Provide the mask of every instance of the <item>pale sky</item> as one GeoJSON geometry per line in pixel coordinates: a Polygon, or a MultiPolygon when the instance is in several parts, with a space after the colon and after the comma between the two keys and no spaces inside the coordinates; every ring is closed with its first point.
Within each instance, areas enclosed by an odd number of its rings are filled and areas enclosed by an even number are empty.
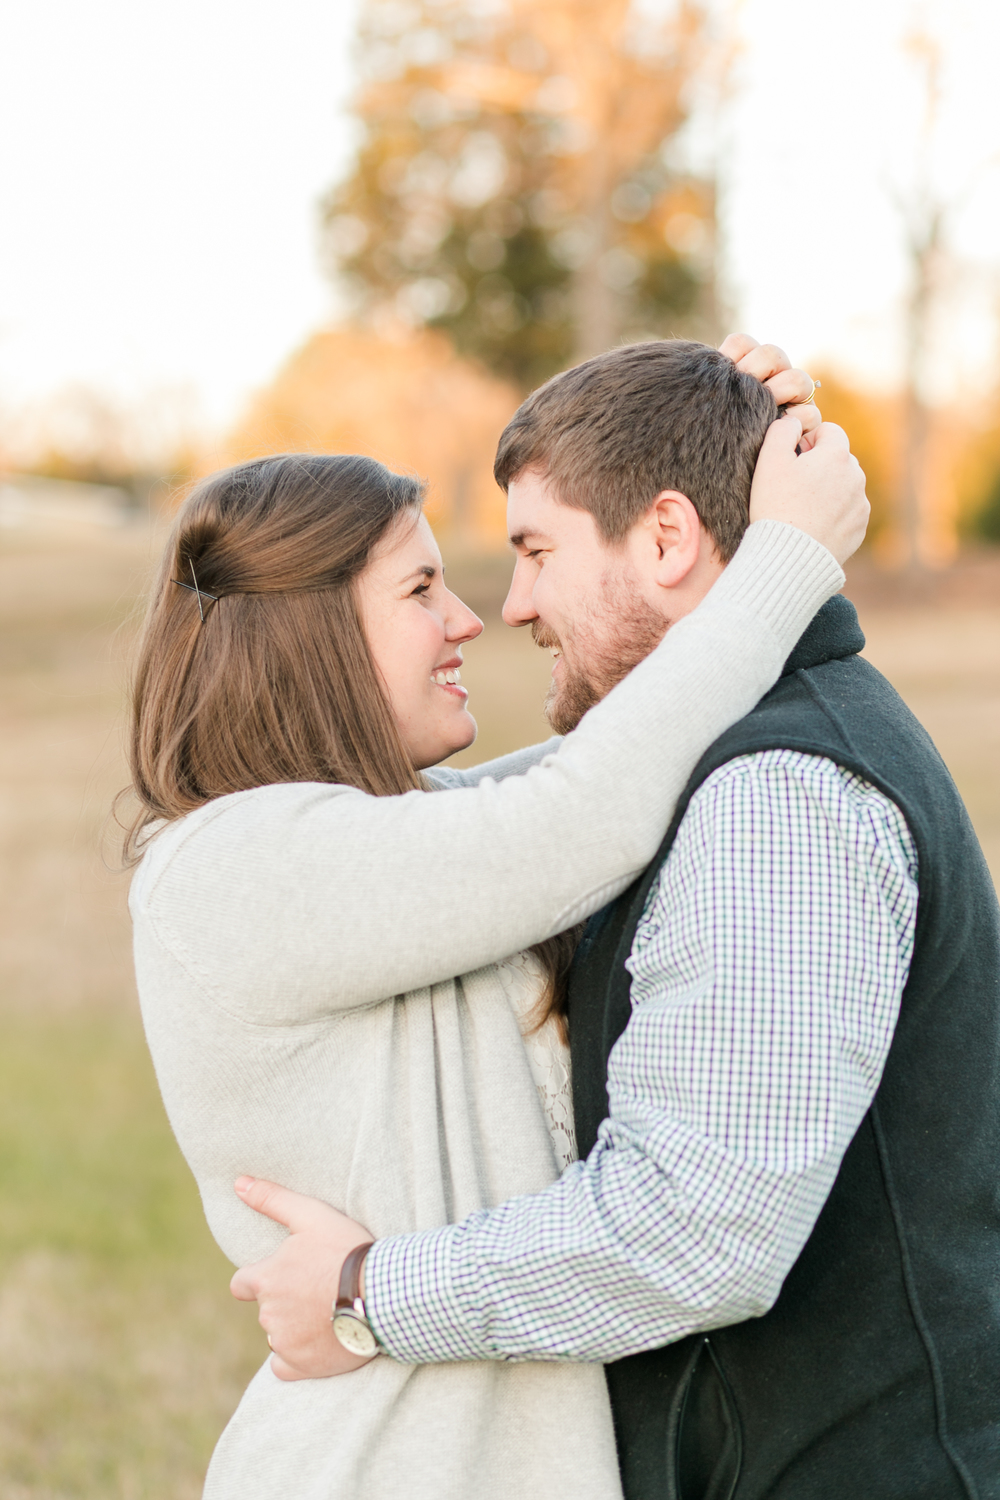
{"type": "MultiPolygon", "coordinates": [[[[73,382],[134,399],[164,388],[182,392],[207,423],[222,427],[312,329],[328,320],[333,303],[315,254],[317,201],[350,159],[350,40],[357,0],[175,0],[138,6],[131,0],[38,0],[18,7],[8,0],[0,20],[0,205],[0,418],[73,382]]],[[[780,7],[771,0],[745,0],[737,7],[744,45],[736,70],[738,92],[723,127],[730,276],[741,327],[784,344],[797,362],[822,359],[871,384],[892,382],[899,367],[899,312],[906,276],[901,219],[892,199],[913,184],[920,105],[915,70],[900,42],[921,15],[943,44],[945,72],[934,168],[936,191],[954,207],[950,229],[953,252],[934,368],[941,392],[986,381],[995,348],[1000,262],[1000,116],[994,72],[1000,49],[1000,8],[988,0],[839,0],[837,6],[780,7]]]]}
{"type": "Polygon", "coordinates": [[[947,209],[949,247],[930,377],[941,395],[994,381],[1000,278],[1000,112],[995,70],[1000,48],[1000,8],[991,0],[837,0],[836,5],[779,7],[770,0],[745,0],[741,8],[745,50],[737,71],[742,86],[727,129],[729,148],[727,224],[737,304],[743,324],[759,337],[775,338],[799,361],[826,359],[873,386],[898,378],[901,346],[900,313],[908,278],[903,221],[897,203],[911,197],[918,169],[923,97],[918,70],[900,43],[921,24],[942,43],[942,98],[930,156],[932,192],[947,209]]]}

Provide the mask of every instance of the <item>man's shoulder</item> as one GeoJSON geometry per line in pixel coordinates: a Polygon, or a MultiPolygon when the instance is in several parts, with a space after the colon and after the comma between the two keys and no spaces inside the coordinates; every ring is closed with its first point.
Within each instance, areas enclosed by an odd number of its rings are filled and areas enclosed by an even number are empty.
{"type": "Polygon", "coordinates": [[[851,767],[842,765],[832,756],[781,747],[740,754],[714,770],[694,792],[678,831],[678,842],[694,839],[714,844],[719,838],[765,842],[776,833],[806,845],[813,839],[810,825],[863,837],[866,842],[887,840],[912,856],[913,842],[904,814],[895,801],[851,767]]]}
{"type": "Polygon", "coordinates": [[[699,909],[707,898],[715,922],[724,927],[748,912],[777,885],[828,890],[834,885],[879,891],[905,914],[916,910],[918,863],[914,840],[901,809],[877,787],[830,757],[780,747],[738,756],[716,769],[693,794],[673,843],[651,884],[637,936],[641,942],[659,929],[669,911],[699,909]],[[720,890],[730,894],[720,903],[720,890]]]}
{"type": "Polygon", "coordinates": [[[764,794],[802,787],[819,791],[826,789],[844,792],[855,787],[868,789],[879,796],[883,795],[855,771],[841,764],[836,756],[792,747],[772,746],[767,748],[742,752],[716,767],[693,793],[690,804],[719,800],[741,792],[745,795],[764,794]]]}
{"type": "Polygon", "coordinates": [[[723,733],[706,752],[702,765],[741,753],[784,746],[833,756],[870,756],[884,736],[924,732],[894,687],[871,663],[855,653],[790,670],[789,665],[777,682],[750,712],[723,733]]]}

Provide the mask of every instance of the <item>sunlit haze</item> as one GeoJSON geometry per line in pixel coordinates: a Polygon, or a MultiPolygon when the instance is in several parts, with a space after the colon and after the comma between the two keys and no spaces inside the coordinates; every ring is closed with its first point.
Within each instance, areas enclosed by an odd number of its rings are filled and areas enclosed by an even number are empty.
{"type": "MultiPolygon", "coordinates": [[[[175,0],[169,7],[114,0],[43,0],[7,10],[2,30],[4,85],[0,95],[0,189],[5,221],[0,241],[0,414],[76,382],[129,399],[169,387],[208,425],[224,426],[310,330],[329,320],[334,305],[316,255],[317,202],[350,158],[350,41],[358,0],[288,0],[281,8],[254,0],[175,0]]],[[[892,383],[900,365],[899,313],[907,275],[903,221],[895,201],[913,191],[921,107],[919,71],[901,42],[922,21],[943,45],[943,95],[932,154],[934,191],[952,208],[948,233],[952,251],[936,374],[941,391],[982,382],[993,352],[1000,241],[997,167],[1000,131],[992,72],[1000,47],[1000,12],[984,0],[919,6],[899,0],[842,0],[838,7],[780,8],[764,0],[748,0],[735,11],[744,49],[733,70],[738,89],[722,129],[729,285],[739,324],[783,343],[798,361],[822,359],[871,384],[892,383]]]]}

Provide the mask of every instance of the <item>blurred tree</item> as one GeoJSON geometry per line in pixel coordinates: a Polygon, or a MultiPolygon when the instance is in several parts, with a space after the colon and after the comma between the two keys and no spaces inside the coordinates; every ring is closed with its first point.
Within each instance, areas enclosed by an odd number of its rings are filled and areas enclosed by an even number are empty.
{"type": "Polygon", "coordinates": [[[899,398],[893,396],[879,395],[863,391],[832,371],[824,369],[820,373],[822,384],[816,398],[824,419],[843,427],[847,434],[853,451],[866,475],[868,496],[872,509],[866,542],[879,551],[893,522],[898,483],[900,436],[902,423],[899,398]]]}
{"type": "Polygon", "coordinates": [[[973,526],[969,529],[973,535],[982,540],[995,544],[1000,544],[1000,473],[998,473],[991,491],[987,495],[985,502],[974,518],[973,526]]]}
{"type": "Polygon", "coordinates": [[[315,334],[290,358],[268,388],[256,397],[237,430],[230,436],[225,459],[239,461],[269,453],[295,451],[364,453],[402,472],[415,472],[428,481],[428,516],[460,550],[504,548],[506,540],[504,500],[493,479],[492,467],[497,437],[518,404],[518,391],[457,354],[443,334],[425,328],[391,340],[365,328],[349,327],[315,334]]]}
{"type": "Polygon", "coordinates": [[[202,425],[193,393],[188,388],[164,388],[145,392],[130,400],[84,385],[73,385],[5,416],[0,430],[0,467],[38,476],[124,488],[139,509],[146,505],[153,491],[161,491],[166,484],[185,484],[202,466],[202,425]]]}
{"type": "Polygon", "coordinates": [[[932,146],[940,105],[941,47],[927,32],[917,31],[907,37],[904,46],[920,70],[923,99],[923,117],[917,145],[916,180],[907,200],[899,202],[906,227],[907,250],[911,269],[911,283],[906,306],[905,335],[903,451],[898,494],[901,558],[908,569],[918,572],[925,564],[927,512],[931,498],[927,493],[928,450],[933,434],[932,418],[926,396],[926,368],[931,326],[939,290],[946,208],[931,183],[932,146]]]}
{"type": "Polygon", "coordinates": [[[715,196],[713,182],[679,167],[678,137],[691,112],[691,82],[718,59],[706,3],[680,0],[658,21],[638,14],[626,0],[366,0],[358,41],[363,84],[355,106],[364,134],[353,173],[329,196],[323,219],[328,262],[353,301],[355,314],[377,327],[396,322],[441,328],[461,352],[474,356],[524,391],[566,364],[627,339],[684,331],[715,339],[715,196]]]}
{"type": "MultiPolygon", "coordinates": [[[[971,412],[964,402],[926,409],[927,428],[921,439],[919,561],[924,567],[939,568],[954,560],[961,535],[973,532],[988,489],[1000,464],[1000,436],[983,421],[987,414],[971,412]]],[[[824,419],[842,426],[865,473],[872,512],[866,540],[877,561],[893,569],[914,566],[901,519],[898,497],[904,484],[912,481],[912,458],[908,444],[913,432],[912,393],[867,391],[824,369],[818,399],[824,419]]]]}
{"type": "Polygon", "coordinates": [[[995,392],[985,408],[978,413],[979,422],[967,435],[959,456],[957,477],[961,501],[959,519],[961,536],[972,542],[1000,544],[1000,393],[995,392]]]}

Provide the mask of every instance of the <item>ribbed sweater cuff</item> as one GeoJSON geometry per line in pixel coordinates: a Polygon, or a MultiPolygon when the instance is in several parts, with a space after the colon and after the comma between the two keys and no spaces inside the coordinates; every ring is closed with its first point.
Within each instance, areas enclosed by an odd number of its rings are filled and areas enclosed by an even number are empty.
{"type": "Polygon", "coordinates": [[[843,587],[845,574],[829,550],[802,530],[783,521],[763,520],[750,525],[736,554],[707,597],[716,604],[735,604],[766,620],[779,635],[797,639],[824,602],[843,587]]]}

